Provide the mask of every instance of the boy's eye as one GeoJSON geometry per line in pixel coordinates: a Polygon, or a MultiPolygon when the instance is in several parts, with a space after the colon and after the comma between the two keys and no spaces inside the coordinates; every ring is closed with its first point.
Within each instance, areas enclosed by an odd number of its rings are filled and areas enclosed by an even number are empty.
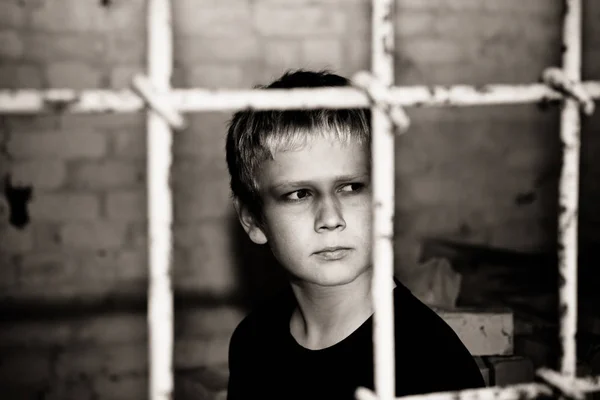
{"type": "Polygon", "coordinates": [[[354,192],[359,191],[364,188],[365,185],[361,183],[351,183],[343,186],[342,185],[341,191],[344,192],[354,192]]]}
{"type": "Polygon", "coordinates": [[[285,195],[285,198],[289,200],[302,200],[306,198],[310,195],[309,191],[305,189],[302,189],[295,191],[285,195]]]}

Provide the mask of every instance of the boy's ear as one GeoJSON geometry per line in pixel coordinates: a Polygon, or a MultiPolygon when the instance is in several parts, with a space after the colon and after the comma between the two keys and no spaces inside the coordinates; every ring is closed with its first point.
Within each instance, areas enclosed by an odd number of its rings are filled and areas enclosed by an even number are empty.
{"type": "Polygon", "coordinates": [[[263,244],[267,243],[267,237],[264,231],[261,227],[256,217],[249,211],[248,207],[243,204],[236,198],[233,202],[240,222],[242,226],[252,241],[257,244],[263,244]]]}

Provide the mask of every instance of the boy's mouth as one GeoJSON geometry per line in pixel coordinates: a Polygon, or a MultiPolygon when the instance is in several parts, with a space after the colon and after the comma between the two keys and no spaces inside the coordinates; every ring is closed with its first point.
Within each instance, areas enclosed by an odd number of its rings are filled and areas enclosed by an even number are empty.
{"type": "Polygon", "coordinates": [[[322,259],[328,261],[333,261],[341,259],[345,257],[352,249],[345,247],[327,247],[313,253],[313,254],[322,259]]]}

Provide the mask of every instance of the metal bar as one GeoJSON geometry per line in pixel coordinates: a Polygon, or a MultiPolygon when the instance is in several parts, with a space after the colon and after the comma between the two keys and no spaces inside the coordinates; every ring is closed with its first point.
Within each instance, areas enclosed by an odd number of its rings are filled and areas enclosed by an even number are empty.
{"type": "MultiPolygon", "coordinates": [[[[574,98],[565,98],[563,105],[560,123],[563,146],[563,162],[561,171],[559,191],[559,243],[558,248],[559,270],[559,315],[561,322],[559,335],[561,343],[560,362],[560,370],[564,375],[574,377],[576,373],[576,343],[575,338],[577,326],[577,242],[580,141],[580,127],[579,104],[574,98]]],[[[564,45],[563,60],[563,69],[566,77],[571,80],[577,82],[581,79],[581,0],[569,0],[564,3],[566,8],[563,30],[564,45]]]]}
{"type": "MultiPolygon", "coordinates": [[[[378,397],[383,400],[392,400],[395,396],[395,362],[393,280],[393,232],[395,175],[394,170],[394,129],[389,117],[384,111],[377,107],[372,107],[372,143],[371,147],[372,155],[373,225],[373,271],[371,293],[374,309],[373,324],[374,368],[374,386],[378,397]]],[[[382,86],[391,87],[394,81],[394,59],[393,0],[372,0],[372,75],[382,86]]]]}
{"type": "MultiPolygon", "coordinates": [[[[148,182],[148,249],[150,262],[148,312],[150,374],[149,379],[149,392],[151,400],[168,400],[172,398],[174,384],[173,371],[173,299],[171,279],[172,237],[172,194],[169,182],[169,177],[172,158],[172,133],[167,121],[153,110],[147,110],[147,133],[148,153],[147,160],[148,182]]],[[[151,0],[148,4],[148,22],[147,26],[148,48],[148,76],[157,93],[169,93],[173,59],[171,19],[171,6],[169,0],[151,0]]]]}
{"type": "MultiPolygon", "coordinates": [[[[503,387],[489,387],[477,389],[470,389],[462,391],[448,392],[439,392],[420,395],[414,395],[398,397],[394,400],[518,400],[535,399],[541,396],[551,396],[554,392],[548,385],[537,383],[528,383],[526,384],[519,384],[503,387]]],[[[380,398],[366,388],[361,388],[356,391],[356,396],[357,400],[377,400],[380,398]]]]}
{"type": "MultiPolygon", "coordinates": [[[[249,108],[258,110],[273,109],[342,108],[366,107],[370,106],[368,96],[358,88],[319,88],[317,89],[299,89],[239,90],[175,89],[168,93],[162,94],[175,110],[182,112],[223,111],[232,111],[249,108]]],[[[464,85],[442,86],[413,86],[391,87],[389,93],[389,103],[405,107],[482,106],[487,105],[522,104],[562,100],[563,95],[543,84],[531,84],[529,85],[489,85],[478,87],[464,85]]],[[[33,114],[43,112],[92,113],[134,112],[144,109],[144,101],[131,90],[88,90],[80,91],[65,89],[25,90],[0,90],[0,113],[23,114],[33,114]]],[[[600,81],[582,82],[583,89],[594,99],[600,99],[600,81]]]]}

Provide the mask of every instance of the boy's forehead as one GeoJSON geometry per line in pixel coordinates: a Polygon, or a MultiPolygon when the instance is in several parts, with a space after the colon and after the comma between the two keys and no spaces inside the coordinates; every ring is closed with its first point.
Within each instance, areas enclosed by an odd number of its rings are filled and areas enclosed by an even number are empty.
{"type": "Polygon", "coordinates": [[[346,143],[324,139],[312,139],[309,143],[299,148],[288,150],[281,150],[274,152],[272,159],[265,161],[259,170],[262,185],[270,186],[289,181],[329,180],[347,176],[354,176],[368,174],[369,162],[369,150],[367,145],[352,140],[346,143]]]}

